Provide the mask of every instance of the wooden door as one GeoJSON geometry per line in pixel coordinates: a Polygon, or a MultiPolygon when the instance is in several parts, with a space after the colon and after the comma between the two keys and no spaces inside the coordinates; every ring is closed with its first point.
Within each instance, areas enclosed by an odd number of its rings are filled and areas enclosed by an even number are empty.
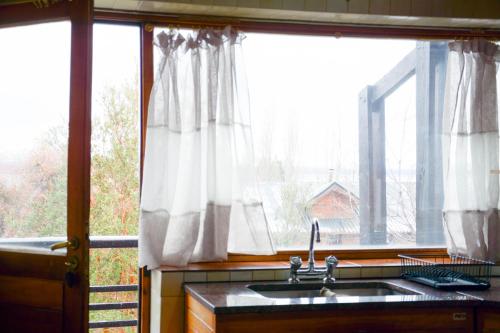
{"type": "Polygon", "coordinates": [[[0,5],[0,38],[4,37],[0,62],[3,67],[0,84],[0,131],[3,135],[0,139],[0,236],[0,331],[4,333],[17,332],[55,333],[60,332],[82,333],[88,331],[88,258],[89,250],[88,223],[90,194],[90,110],[92,22],[92,0],[74,0],[54,3],[48,2],[49,7],[37,8],[31,3],[0,5]],[[50,250],[53,243],[59,243],[60,250],[50,250]],[[58,127],[53,124],[62,119],[63,126],[58,127]],[[6,156],[14,156],[11,162],[6,156]]]}

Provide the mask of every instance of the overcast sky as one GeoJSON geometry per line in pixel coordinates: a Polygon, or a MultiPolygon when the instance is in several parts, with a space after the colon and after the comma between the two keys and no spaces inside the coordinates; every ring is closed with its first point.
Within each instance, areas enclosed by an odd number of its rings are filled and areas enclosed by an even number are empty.
{"type": "MultiPolygon", "coordinates": [[[[291,127],[295,136],[296,148],[299,166],[329,169],[334,168],[352,169],[358,166],[358,95],[368,85],[374,84],[392,69],[401,59],[415,48],[415,41],[324,37],[248,34],[243,45],[251,95],[252,111],[257,151],[269,144],[269,139],[261,140],[269,130],[264,124],[271,122],[273,135],[272,148],[277,157],[283,158],[286,153],[282,148],[289,139],[291,127]]],[[[396,124],[395,119],[401,119],[403,114],[415,105],[409,105],[414,94],[410,83],[405,92],[392,96],[392,100],[387,109],[388,126],[401,128],[401,123],[396,124]],[[393,119],[396,113],[401,113],[393,119]]],[[[399,150],[400,138],[397,143],[392,137],[401,135],[398,131],[390,130],[388,150],[399,150]]]]}
{"type": "MultiPolygon", "coordinates": [[[[285,159],[288,151],[287,142],[294,142],[298,166],[327,169],[332,168],[356,168],[358,161],[358,94],[366,85],[375,83],[415,47],[415,41],[297,36],[256,34],[248,33],[243,46],[251,99],[252,118],[257,158],[261,156],[264,149],[271,149],[273,158],[285,159]]],[[[0,29],[0,42],[3,46],[0,55],[0,108],[1,112],[0,131],[0,155],[3,161],[25,155],[48,128],[67,123],[69,92],[69,68],[70,24],[64,22],[23,27],[0,29]]],[[[138,71],[139,51],[139,28],[131,26],[95,25],[94,34],[93,87],[94,98],[98,96],[105,85],[115,85],[129,79],[138,71]]],[[[387,144],[388,156],[406,154],[405,160],[408,167],[414,164],[414,137],[414,80],[410,80],[402,89],[387,100],[388,137],[387,144]],[[411,131],[405,134],[401,125],[405,121],[411,131]]],[[[94,116],[100,113],[99,104],[94,102],[94,116]]]]}

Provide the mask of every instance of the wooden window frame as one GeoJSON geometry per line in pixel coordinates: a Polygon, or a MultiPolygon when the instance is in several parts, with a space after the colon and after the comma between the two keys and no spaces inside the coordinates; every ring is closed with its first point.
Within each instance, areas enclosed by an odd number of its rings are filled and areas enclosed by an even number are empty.
{"type": "MultiPolygon", "coordinates": [[[[259,20],[218,17],[210,17],[183,15],[129,13],[104,10],[95,10],[95,19],[106,23],[133,23],[140,24],[142,29],[141,48],[141,80],[142,84],[141,91],[141,181],[142,179],[142,167],[144,154],[147,112],[148,101],[153,82],[153,30],[155,26],[172,26],[188,28],[194,28],[202,26],[221,27],[229,25],[246,32],[276,33],[305,35],[345,37],[388,38],[435,40],[466,38],[475,38],[500,39],[500,31],[492,29],[481,29],[431,28],[355,25],[344,25],[309,23],[272,22],[259,20]]],[[[443,247],[422,247],[420,248],[377,248],[341,250],[337,249],[316,251],[317,258],[321,258],[333,251],[339,259],[395,259],[399,253],[420,254],[444,254],[447,250],[443,247]]],[[[298,250],[283,250],[274,255],[265,256],[253,255],[229,254],[227,262],[277,261],[288,260],[290,255],[307,255],[308,251],[302,249],[298,250]]]]}
{"type": "Polygon", "coordinates": [[[58,21],[76,19],[77,11],[71,9],[71,6],[66,2],[57,2],[48,7],[37,8],[31,3],[15,4],[0,6],[0,28],[42,23],[58,21]]]}
{"type": "MultiPolygon", "coordinates": [[[[143,22],[141,23],[140,52],[140,87],[141,91],[140,96],[141,103],[140,118],[140,183],[142,189],[143,169],[146,139],[147,117],[150,94],[153,86],[154,76],[153,51],[153,28],[143,22]]],[[[151,279],[150,272],[145,268],[140,268],[139,275],[139,298],[138,321],[139,325],[138,332],[150,332],[151,302],[151,279]]]]}
{"type": "MultiPolygon", "coordinates": [[[[222,27],[230,25],[243,31],[252,32],[291,34],[305,35],[346,37],[389,38],[434,40],[444,39],[475,38],[500,39],[500,31],[492,29],[422,28],[416,27],[390,26],[345,25],[309,23],[272,22],[260,20],[227,18],[223,17],[206,17],[200,16],[120,12],[107,10],[95,10],[94,17],[96,21],[121,24],[128,23],[141,24],[141,181],[147,123],[147,107],[153,82],[153,30],[155,26],[172,26],[188,28],[194,28],[202,26],[222,27]]],[[[443,247],[424,247],[420,248],[386,248],[327,250],[315,251],[318,258],[333,251],[341,259],[384,259],[397,258],[398,253],[423,254],[444,254],[447,250],[443,247]]],[[[229,254],[227,262],[276,261],[287,260],[291,254],[307,255],[306,249],[278,251],[277,254],[268,256],[229,254]]]]}

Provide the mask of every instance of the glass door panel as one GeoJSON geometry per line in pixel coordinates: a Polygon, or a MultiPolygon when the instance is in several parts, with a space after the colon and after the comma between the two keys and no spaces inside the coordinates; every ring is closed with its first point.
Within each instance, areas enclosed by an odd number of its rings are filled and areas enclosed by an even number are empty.
{"type": "Polygon", "coordinates": [[[56,22],[0,29],[0,42],[2,49],[0,57],[0,249],[20,250],[20,248],[46,250],[54,243],[66,240],[67,228],[67,166],[70,68],[71,24],[67,22],[56,22]]]}

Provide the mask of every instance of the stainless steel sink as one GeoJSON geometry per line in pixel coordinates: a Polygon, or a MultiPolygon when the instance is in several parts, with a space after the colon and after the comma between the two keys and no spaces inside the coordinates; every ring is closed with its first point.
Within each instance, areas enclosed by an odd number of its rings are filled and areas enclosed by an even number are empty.
{"type": "Polygon", "coordinates": [[[265,297],[270,298],[303,298],[326,297],[361,296],[378,296],[401,295],[420,295],[420,293],[390,283],[382,282],[338,282],[334,284],[325,285],[321,283],[311,283],[289,284],[282,283],[254,284],[249,285],[246,287],[265,297]],[[325,287],[332,291],[336,295],[328,296],[320,290],[325,287]]]}

